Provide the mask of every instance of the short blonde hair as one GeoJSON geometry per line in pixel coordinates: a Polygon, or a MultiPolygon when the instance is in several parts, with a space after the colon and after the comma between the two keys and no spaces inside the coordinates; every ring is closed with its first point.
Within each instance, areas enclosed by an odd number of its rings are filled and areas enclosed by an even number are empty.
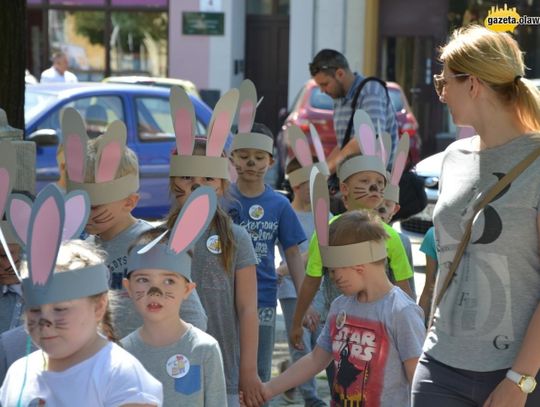
{"type": "MultiPolygon", "coordinates": [[[[454,73],[466,73],[478,78],[492,89],[503,103],[509,103],[514,105],[518,117],[522,124],[532,130],[540,130],[540,93],[530,80],[524,79],[525,69],[523,54],[514,38],[508,33],[495,32],[479,25],[471,25],[467,27],[455,30],[447,44],[441,48],[440,60],[454,73]]],[[[467,78],[457,77],[457,81],[463,81],[467,78]]]]}
{"type": "MultiPolygon", "coordinates": [[[[130,148],[126,146],[121,161],[120,166],[117,172],[115,179],[123,177],[127,175],[134,174],[138,175],[139,171],[139,167],[137,155],[130,148]]],[[[85,182],[88,183],[95,183],[95,165],[98,147],[97,139],[93,139],[89,141],[88,145],[86,161],[85,182]]]]}

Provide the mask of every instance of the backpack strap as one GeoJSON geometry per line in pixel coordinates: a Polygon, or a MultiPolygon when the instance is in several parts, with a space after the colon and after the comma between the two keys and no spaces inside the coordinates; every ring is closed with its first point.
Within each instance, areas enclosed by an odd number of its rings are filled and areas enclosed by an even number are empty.
{"type": "Polygon", "coordinates": [[[352,130],[354,114],[357,106],[357,102],[360,94],[367,82],[373,81],[377,82],[384,88],[387,98],[387,103],[391,102],[387,87],[386,82],[376,77],[371,76],[364,78],[357,88],[354,94],[351,105],[352,111],[345,134],[341,147],[342,150],[346,146],[350,139],[352,130]]]}

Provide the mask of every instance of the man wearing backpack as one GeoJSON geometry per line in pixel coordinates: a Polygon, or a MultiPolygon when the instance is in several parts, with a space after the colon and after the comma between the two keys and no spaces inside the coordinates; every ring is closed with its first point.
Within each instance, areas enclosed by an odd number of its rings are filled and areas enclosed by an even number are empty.
{"type": "Polygon", "coordinates": [[[398,140],[398,126],[396,120],[396,113],[389,98],[385,83],[379,79],[371,77],[366,78],[359,74],[350,70],[348,62],[344,55],[337,51],[330,49],[322,49],[317,54],[309,65],[311,75],[322,91],[330,96],[334,101],[334,127],[337,141],[336,146],[326,160],[331,173],[335,173],[337,166],[346,156],[360,152],[358,144],[352,136],[354,131],[352,120],[354,110],[359,109],[365,110],[371,118],[377,132],[379,125],[382,132],[387,132],[391,135],[392,145],[392,151],[390,156],[389,165],[392,164],[395,150],[398,140]]]}

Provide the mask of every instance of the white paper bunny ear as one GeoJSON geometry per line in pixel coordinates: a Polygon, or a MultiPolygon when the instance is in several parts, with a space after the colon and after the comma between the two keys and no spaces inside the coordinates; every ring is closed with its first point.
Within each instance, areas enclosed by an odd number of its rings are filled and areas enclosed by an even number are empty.
{"type": "Polygon", "coordinates": [[[250,79],[245,79],[241,84],[239,89],[238,116],[238,133],[250,133],[255,119],[257,104],[257,92],[254,84],[250,79]]]}
{"type": "Polygon", "coordinates": [[[329,243],[329,226],[328,228],[330,207],[328,186],[326,177],[316,168],[312,168],[310,176],[310,195],[312,211],[314,219],[315,228],[320,247],[321,246],[327,247],[329,243]]]}
{"type": "Polygon", "coordinates": [[[308,181],[309,181],[312,168],[316,166],[323,175],[328,176],[329,172],[327,165],[324,159],[324,154],[316,129],[312,134],[312,140],[316,151],[320,161],[314,164],[310,145],[306,136],[300,128],[295,125],[291,125],[287,130],[290,143],[296,158],[302,167],[287,174],[291,186],[296,186],[308,181]]]}
{"type": "Polygon", "coordinates": [[[402,136],[399,141],[389,182],[385,188],[384,193],[384,199],[390,200],[399,203],[399,182],[406,166],[409,153],[410,142],[409,137],[405,132],[402,136]]]}
{"type": "Polygon", "coordinates": [[[16,238],[8,221],[2,221],[8,201],[9,196],[12,190],[14,182],[14,178],[16,173],[16,151],[11,141],[0,141],[0,243],[12,267],[16,271],[16,267],[7,244],[16,242],[16,238]]]}
{"type": "Polygon", "coordinates": [[[237,109],[239,97],[239,91],[236,89],[231,89],[220,98],[214,109],[209,125],[207,138],[206,155],[209,157],[221,157],[225,143],[228,137],[234,117],[237,109]]]}
{"type": "Polygon", "coordinates": [[[174,86],[171,88],[170,99],[170,107],[176,138],[176,143],[178,155],[184,155],[188,156],[192,155],[195,141],[196,131],[196,123],[194,107],[188,94],[180,86],[174,86]]]}
{"type": "Polygon", "coordinates": [[[252,132],[254,122],[256,113],[256,109],[258,105],[257,100],[257,92],[254,84],[251,80],[247,79],[240,84],[240,93],[238,107],[238,132],[234,139],[231,147],[231,151],[242,149],[256,149],[261,150],[273,155],[273,139],[265,134],[252,132]]]}
{"type": "Polygon", "coordinates": [[[159,243],[169,231],[165,232],[146,245],[133,248],[128,258],[128,273],[141,269],[162,269],[178,273],[191,281],[191,259],[187,252],[199,239],[208,228],[217,208],[217,198],[214,189],[204,186],[196,189],[190,196],[179,214],[171,231],[167,245],[159,243]]]}
{"type": "Polygon", "coordinates": [[[325,162],[326,160],[324,149],[321,142],[319,134],[315,126],[310,122],[309,124],[311,139],[313,145],[319,162],[325,162]]]}
{"type": "Polygon", "coordinates": [[[87,153],[87,144],[89,139],[87,135],[85,125],[83,119],[76,109],[69,107],[63,110],[62,121],[62,130],[64,137],[64,145],[66,168],[69,180],[79,183],[83,183],[85,178],[86,161],[87,153]]]}
{"type": "Polygon", "coordinates": [[[114,120],[107,128],[106,132],[97,139],[97,153],[95,163],[95,177],[96,183],[107,182],[113,181],[116,177],[125,150],[127,139],[127,129],[124,123],[119,120],[114,120]]]}
{"type": "Polygon", "coordinates": [[[206,147],[206,155],[192,155],[195,143],[195,124],[193,107],[188,95],[181,88],[175,88],[171,92],[171,108],[177,141],[178,154],[171,155],[169,177],[188,176],[209,177],[223,179],[228,179],[228,158],[222,156],[224,146],[227,140],[238,103],[238,90],[232,89],[220,98],[215,107],[207,130],[206,147]]]}
{"type": "Polygon", "coordinates": [[[83,190],[87,192],[92,205],[99,205],[117,201],[126,198],[131,194],[137,192],[139,188],[139,179],[138,174],[133,173],[116,179],[116,177],[126,150],[127,130],[125,124],[118,120],[111,123],[104,134],[96,138],[97,148],[94,168],[87,168],[88,143],[89,139],[86,133],[83,120],[79,113],[74,108],[66,108],[62,117],[62,127],[65,139],[64,141],[66,165],[68,175],[67,186],[67,191],[83,190]],[[94,171],[95,182],[89,183],[85,181],[85,176],[88,170],[94,171]]]}
{"type": "Polygon", "coordinates": [[[390,134],[387,132],[383,132],[381,135],[380,140],[382,144],[381,145],[381,151],[385,167],[388,166],[389,161],[392,150],[392,142],[390,134]]]}
{"type": "Polygon", "coordinates": [[[387,176],[385,166],[382,159],[383,153],[381,148],[381,144],[377,139],[372,122],[368,114],[363,110],[360,109],[355,111],[353,120],[355,131],[355,136],[358,142],[360,149],[362,155],[354,157],[345,161],[338,170],[338,177],[343,181],[353,174],[363,171],[372,171],[380,173],[386,179],[387,176]]]}

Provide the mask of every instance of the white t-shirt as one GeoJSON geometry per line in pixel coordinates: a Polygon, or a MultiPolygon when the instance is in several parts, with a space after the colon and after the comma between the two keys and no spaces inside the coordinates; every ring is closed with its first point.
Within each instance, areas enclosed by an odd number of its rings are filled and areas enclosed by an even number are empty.
{"type": "Polygon", "coordinates": [[[66,70],[62,76],[54,67],[50,67],[42,72],[40,82],[43,83],[63,83],[61,82],[70,83],[75,83],[79,81],[76,75],[66,70]]]}
{"type": "Polygon", "coordinates": [[[0,391],[0,402],[2,406],[16,406],[22,391],[21,406],[41,405],[39,401],[45,401],[45,406],[64,407],[62,406],[95,407],[101,406],[115,407],[130,403],[162,405],[163,399],[162,384],[148,373],[137,359],[115,343],[109,343],[92,357],[61,372],[43,371],[44,359],[41,350],[35,351],[27,357],[17,360],[9,369],[4,382],[0,391]],[[26,373],[26,384],[22,390],[25,375],[26,373]]]}

